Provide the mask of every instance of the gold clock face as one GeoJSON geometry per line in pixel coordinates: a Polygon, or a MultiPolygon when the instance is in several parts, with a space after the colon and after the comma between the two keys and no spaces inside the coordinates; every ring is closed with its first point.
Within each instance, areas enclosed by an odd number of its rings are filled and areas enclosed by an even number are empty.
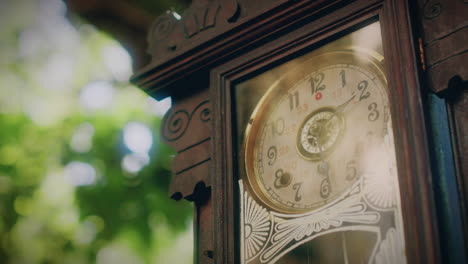
{"type": "Polygon", "coordinates": [[[356,51],[329,52],[304,61],[300,66],[284,75],[270,88],[257,105],[249,121],[244,142],[244,159],[247,178],[253,191],[262,202],[274,210],[285,213],[298,213],[313,210],[325,205],[336,199],[358,181],[363,171],[363,156],[366,149],[377,142],[382,142],[388,130],[389,110],[386,88],[387,83],[380,66],[379,57],[356,51]]]}

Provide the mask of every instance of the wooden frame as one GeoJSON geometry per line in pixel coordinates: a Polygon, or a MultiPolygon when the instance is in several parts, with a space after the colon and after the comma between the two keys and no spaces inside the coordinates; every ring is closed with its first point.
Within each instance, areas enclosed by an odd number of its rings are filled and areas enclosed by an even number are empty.
{"type": "MultiPolygon", "coordinates": [[[[212,156],[215,157],[212,172],[214,228],[214,263],[239,263],[238,244],[236,238],[236,231],[238,200],[233,137],[232,99],[231,92],[235,83],[258,71],[262,71],[279,61],[283,61],[320,42],[340,32],[376,17],[381,21],[387,74],[389,81],[390,96],[394,128],[398,133],[395,139],[404,225],[408,263],[437,263],[439,259],[439,249],[436,228],[435,212],[432,195],[430,163],[427,144],[424,114],[421,99],[416,50],[413,40],[409,1],[401,0],[374,1],[370,0],[354,1],[344,1],[332,8],[319,8],[302,21],[285,18],[282,27],[286,32],[276,39],[263,42],[261,48],[254,49],[212,70],[210,88],[212,103],[213,133],[212,156]]],[[[255,28],[251,31],[268,29],[268,24],[262,24],[263,28],[255,28]]]]}

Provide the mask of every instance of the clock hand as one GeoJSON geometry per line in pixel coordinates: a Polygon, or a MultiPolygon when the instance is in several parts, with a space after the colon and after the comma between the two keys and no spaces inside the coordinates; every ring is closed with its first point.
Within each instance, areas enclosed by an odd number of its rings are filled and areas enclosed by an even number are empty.
{"type": "MultiPolygon", "coordinates": [[[[356,96],[355,94],[345,102],[335,108],[336,113],[338,113],[340,114],[344,112],[344,110],[349,104],[356,96]]],[[[322,135],[322,130],[325,129],[329,130],[328,129],[330,122],[338,115],[332,115],[331,117],[326,120],[325,121],[320,127],[320,131],[319,135],[322,135]]]]}
{"type": "MultiPolygon", "coordinates": [[[[357,96],[355,95],[354,95],[345,102],[335,108],[336,113],[341,114],[349,103],[357,96]]],[[[328,129],[330,123],[332,119],[338,116],[336,115],[332,115],[332,116],[327,119],[326,119],[324,123],[320,125],[319,131],[319,135],[322,135],[322,130],[324,129],[328,129]]]]}
{"type": "Polygon", "coordinates": [[[342,104],[338,106],[335,108],[336,112],[341,113],[343,112],[346,107],[356,96],[357,95],[353,95],[352,97],[342,104]]]}

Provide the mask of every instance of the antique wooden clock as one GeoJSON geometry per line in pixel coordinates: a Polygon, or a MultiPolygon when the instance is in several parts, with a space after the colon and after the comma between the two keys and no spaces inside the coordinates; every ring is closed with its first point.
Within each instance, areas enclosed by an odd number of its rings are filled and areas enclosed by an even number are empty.
{"type": "MultiPolygon", "coordinates": [[[[161,133],[163,140],[177,150],[173,168],[172,198],[195,201],[196,252],[195,263],[390,263],[460,263],[466,260],[464,241],[463,173],[438,172],[437,168],[454,168],[457,159],[463,164],[464,154],[440,161],[437,146],[445,142],[438,125],[431,127],[437,114],[430,90],[424,88],[426,77],[436,75],[426,70],[425,44],[419,33],[427,30],[421,22],[445,7],[432,1],[378,0],[347,0],[310,1],[262,0],[256,1],[195,1],[180,19],[169,13],[156,20],[149,34],[150,52],[153,56],[153,62],[134,76],[134,81],[157,98],[172,97],[173,107],[165,117],[161,133]],[[435,178],[447,184],[441,192],[431,184],[435,178]],[[448,237],[451,247],[444,247],[441,242],[448,237]]],[[[467,88],[463,69],[455,86],[467,88]]],[[[454,142],[444,155],[458,153],[454,142]]],[[[461,128],[443,119],[449,130],[461,128]]],[[[466,8],[466,1],[459,1],[460,8],[466,8]]]]}

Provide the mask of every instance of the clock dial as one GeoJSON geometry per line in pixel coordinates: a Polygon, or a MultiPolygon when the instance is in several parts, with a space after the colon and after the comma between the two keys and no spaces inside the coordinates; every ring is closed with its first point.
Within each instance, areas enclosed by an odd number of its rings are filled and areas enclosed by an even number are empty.
{"type": "Polygon", "coordinates": [[[382,141],[387,132],[389,112],[387,95],[385,91],[386,81],[375,59],[365,53],[347,52],[334,52],[315,57],[304,63],[304,69],[288,73],[267,92],[257,106],[247,128],[245,148],[245,161],[247,176],[253,190],[263,202],[278,211],[292,213],[312,210],[324,205],[340,196],[360,178],[365,168],[362,161],[363,150],[382,141]]]}

